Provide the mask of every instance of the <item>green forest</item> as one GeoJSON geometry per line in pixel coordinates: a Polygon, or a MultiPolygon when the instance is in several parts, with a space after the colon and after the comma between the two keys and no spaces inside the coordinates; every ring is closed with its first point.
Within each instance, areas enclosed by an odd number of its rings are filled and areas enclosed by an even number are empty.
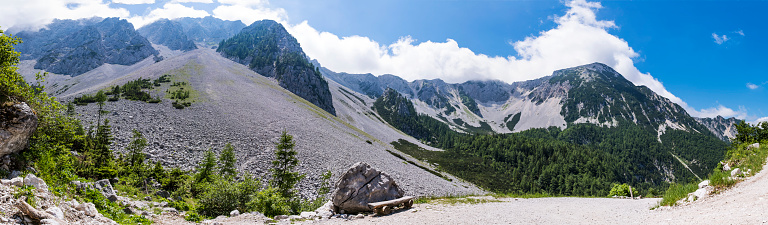
{"type": "Polygon", "coordinates": [[[398,150],[434,165],[439,169],[498,193],[526,194],[535,193],[563,196],[607,196],[613,183],[626,183],[642,190],[642,195],[659,195],[658,190],[665,190],[671,181],[682,182],[697,180],[697,176],[706,176],[724,157],[728,144],[711,135],[674,130],[669,130],[659,138],[656,131],[621,120],[619,126],[609,128],[588,124],[569,124],[565,131],[555,127],[532,129],[519,133],[505,134],[462,133],[451,130],[448,125],[426,115],[418,115],[410,101],[392,89],[388,89],[374,104],[373,108],[391,125],[429,145],[446,150],[442,152],[424,150],[404,140],[392,143],[398,150]],[[693,173],[684,167],[674,156],[686,160],[693,173]],[[675,180],[671,180],[669,175],[674,176],[675,180]]]}

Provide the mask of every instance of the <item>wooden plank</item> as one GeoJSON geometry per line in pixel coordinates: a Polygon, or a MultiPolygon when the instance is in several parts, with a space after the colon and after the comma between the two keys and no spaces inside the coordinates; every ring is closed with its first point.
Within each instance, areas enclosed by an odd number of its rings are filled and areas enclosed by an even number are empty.
{"type": "Polygon", "coordinates": [[[379,202],[371,203],[368,204],[369,207],[373,209],[379,208],[388,205],[398,205],[409,201],[413,199],[415,197],[409,196],[405,196],[397,199],[379,202]]]}

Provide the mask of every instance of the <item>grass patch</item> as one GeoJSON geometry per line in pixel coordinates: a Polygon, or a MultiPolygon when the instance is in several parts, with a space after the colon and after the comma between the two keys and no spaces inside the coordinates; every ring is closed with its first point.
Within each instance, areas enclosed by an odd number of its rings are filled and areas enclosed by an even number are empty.
{"type": "Polygon", "coordinates": [[[674,183],[676,184],[671,184],[665,193],[659,205],[664,206],[673,206],[677,204],[677,201],[683,199],[687,197],[689,193],[696,191],[698,188],[697,184],[680,184],[674,183]]]}
{"type": "Polygon", "coordinates": [[[449,196],[447,197],[421,197],[417,198],[414,202],[416,204],[422,204],[426,203],[435,204],[454,205],[459,204],[479,204],[495,202],[502,202],[502,201],[493,196],[449,196]]]}

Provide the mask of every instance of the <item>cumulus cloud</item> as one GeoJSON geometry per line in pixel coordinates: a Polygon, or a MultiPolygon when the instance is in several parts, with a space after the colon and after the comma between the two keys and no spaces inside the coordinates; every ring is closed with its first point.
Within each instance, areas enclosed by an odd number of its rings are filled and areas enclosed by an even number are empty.
{"type": "Polygon", "coordinates": [[[128,21],[134,25],[136,29],[160,19],[164,18],[168,19],[172,19],[184,17],[190,17],[197,18],[211,15],[209,13],[203,10],[198,10],[191,7],[188,7],[178,3],[167,3],[161,8],[157,8],[153,10],[145,16],[135,16],[128,19],[128,21]]]}
{"type": "Polygon", "coordinates": [[[269,2],[265,0],[217,0],[221,5],[217,6],[213,11],[213,16],[225,20],[240,20],[247,25],[249,25],[255,21],[267,19],[274,20],[283,24],[287,24],[288,18],[287,14],[284,9],[280,8],[275,9],[269,8],[269,2]]]}
{"type": "Polygon", "coordinates": [[[752,123],[752,124],[756,124],[762,122],[768,122],[768,117],[761,117],[763,118],[759,118],[753,122],[752,123]]]}
{"type": "Polygon", "coordinates": [[[0,25],[5,29],[13,27],[17,29],[38,29],[52,22],[54,18],[63,19],[73,19],[88,18],[96,16],[101,17],[128,17],[130,13],[128,10],[121,8],[113,8],[101,0],[23,0],[21,1],[10,1],[4,2],[3,7],[0,7],[0,25]]]}
{"type": "Polygon", "coordinates": [[[712,33],[713,39],[714,37],[714,42],[720,45],[724,43],[729,40],[729,37],[725,36],[727,35],[722,35],[720,36],[715,33],[712,33]]]}
{"type": "Polygon", "coordinates": [[[137,4],[154,4],[155,2],[155,0],[112,0],[112,3],[121,4],[128,4],[132,5],[137,4]]]}
{"type": "MultiPolygon", "coordinates": [[[[697,115],[692,115],[698,117],[715,117],[719,115],[726,118],[735,117],[739,119],[744,119],[748,117],[747,111],[744,107],[740,106],[738,110],[734,110],[730,108],[726,107],[722,105],[718,105],[718,106],[710,108],[699,110],[701,111],[696,111],[697,115]]],[[[692,114],[691,111],[688,112],[692,114]]]]}
{"type": "Polygon", "coordinates": [[[754,90],[759,88],[760,86],[755,84],[749,83],[746,84],[746,85],[749,89],[754,90]]]}

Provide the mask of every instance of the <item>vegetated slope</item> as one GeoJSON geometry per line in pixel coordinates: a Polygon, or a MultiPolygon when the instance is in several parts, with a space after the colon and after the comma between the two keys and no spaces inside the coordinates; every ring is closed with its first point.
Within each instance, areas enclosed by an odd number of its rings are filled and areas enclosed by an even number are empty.
{"type": "Polygon", "coordinates": [[[269,77],[273,77],[278,80],[280,86],[305,99],[332,114],[336,115],[332,100],[332,96],[329,90],[327,82],[317,69],[308,60],[296,39],[289,34],[281,24],[271,20],[264,20],[255,22],[233,37],[221,42],[217,50],[225,57],[245,65],[260,74],[269,77]]]}
{"type": "Polygon", "coordinates": [[[706,127],[719,138],[725,141],[729,141],[736,137],[737,131],[734,125],[739,123],[744,120],[737,119],[733,117],[727,119],[722,117],[718,115],[717,117],[713,118],[695,118],[697,121],[706,127]]]}
{"type": "Polygon", "coordinates": [[[161,19],[144,26],[137,30],[141,35],[147,38],[150,42],[166,46],[172,50],[178,50],[187,51],[197,49],[197,47],[193,41],[188,38],[179,22],[173,21],[166,19],[161,19]]]}
{"type": "Polygon", "coordinates": [[[37,60],[34,68],[54,73],[75,76],[82,74],[105,64],[132,65],[158,53],[151,45],[149,41],[134,30],[134,26],[123,19],[113,18],[94,18],[78,20],[56,20],[46,28],[36,31],[23,31],[15,34],[25,41],[16,48],[22,55],[21,60],[37,60]]]}
{"type": "Polygon", "coordinates": [[[183,31],[187,37],[195,42],[198,46],[209,48],[211,47],[216,48],[221,41],[231,37],[240,32],[246,25],[239,20],[235,21],[222,20],[211,16],[207,16],[202,18],[193,18],[185,17],[172,20],[181,24],[183,31]]]}
{"type": "MultiPolygon", "coordinates": [[[[298,171],[307,174],[307,180],[300,185],[303,194],[309,195],[316,187],[320,173],[331,170],[337,177],[355,162],[363,161],[389,173],[408,194],[423,195],[480,193],[481,191],[471,185],[443,179],[418,167],[408,164],[386,151],[389,146],[337,118],[299,97],[280,87],[275,80],[264,77],[244,66],[222,57],[210,49],[198,49],[148,66],[112,81],[111,85],[121,85],[126,82],[140,78],[156,79],[163,74],[170,74],[174,82],[187,82],[199,95],[189,107],[179,110],[173,108],[168,98],[157,104],[123,100],[106,103],[105,109],[116,138],[116,149],[122,150],[128,143],[131,130],[136,129],[144,134],[149,144],[146,151],[150,159],[161,161],[165,166],[190,168],[202,159],[203,154],[208,148],[218,153],[227,142],[233,144],[238,160],[238,168],[258,176],[267,176],[277,139],[284,130],[293,135],[301,164],[298,171]]],[[[95,103],[84,107],[77,106],[77,112],[84,121],[94,122],[97,109],[95,103]]]]}
{"type": "MultiPolygon", "coordinates": [[[[668,108],[659,109],[665,102],[637,102],[637,98],[646,96],[640,88],[625,92],[636,95],[621,104],[625,110],[637,105],[656,117],[650,118],[644,117],[645,122],[636,123],[611,105],[620,103],[608,101],[603,105],[593,103],[602,102],[593,96],[609,96],[615,94],[612,89],[599,89],[603,83],[590,84],[597,89],[582,89],[580,93],[567,93],[574,98],[563,100],[570,104],[587,105],[564,111],[567,118],[575,118],[568,113],[578,113],[584,118],[593,118],[604,125],[588,123],[570,123],[566,129],[555,127],[530,129],[516,134],[496,135],[472,135],[456,132],[443,122],[418,112],[408,98],[393,89],[388,89],[374,104],[374,108],[382,118],[393,126],[431,146],[445,149],[445,153],[438,153],[412,150],[407,153],[417,158],[432,162],[439,161],[440,168],[460,177],[497,191],[540,192],[571,195],[578,194],[598,195],[609,188],[606,184],[611,182],[628,183],[646,190],[651,188],[664,189],[668,182],[687,181],[709,173],[723,157],[727,145],[690,118],[685,112],[668,108]],[[669,126],[671,120],[682,121],[677,130],[654,130],[655,125],[669,126]],[[604,108],[609,108],[611,113],[618,112],[609,122],[599,120],[604,108]],[[600,111],[588,111],[586,106],[600,111]],[[564,149],[570,149],[565,152],[558,152],[564,149]],[[585,192],[596,187],[595,191],[585,192]]],[[[545,87],[572,86],[572,91],[582,87],[576,80],[544,82],[545,87]]],[[[531,99],[543,98],[554,92],[536,88],[529,95],[531,99]]]]}

